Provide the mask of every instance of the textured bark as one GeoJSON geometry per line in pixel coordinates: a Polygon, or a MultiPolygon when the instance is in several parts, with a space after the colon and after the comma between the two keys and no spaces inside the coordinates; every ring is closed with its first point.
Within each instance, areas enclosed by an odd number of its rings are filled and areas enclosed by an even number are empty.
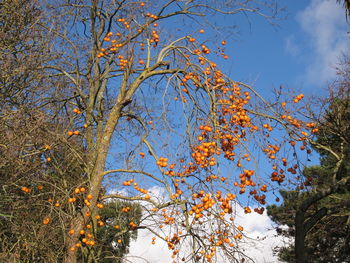
{"type": "Polygon", "coordinates": [[[80,215],[78,215],[74,220],[73,218],[71,225],[71,229],[74,229],[75,232],[74,235],[70,236],[68,236],[66,244],[67,250],[66,258],[65,259],[65,263],[76,263],[77,261],[76,252],[70,249],[75,246],[79,239],[79,232],[82,228],[84,220],[82,216],[80,215]]]}
{"type": "Polygon", "coordinates": [[[70,229],[74,229],[74,235],[68,236],[67,245],[67,255],[65,263],[73,263],[77,262],[76,255],[76,251],[71,249],[79,240],[79,231],[82,230],[84,225],[87,218],[84,214],[91,209],[95,208],[101,187],[101,184],[103,179],[102,175],[105,167],[105,163],[109,146],[111,135],[112,137],[113,130],[109,130],[111,131],[104,137],[103,142],[98,149],[98,155],[94,169],[91,175],[91,179],[90,188],[88,194],[90,194],[94,197],[90,200],[90,207],[84,206],[80,214],[78,214],[72,221],[70,229]]]}
{"type": "MultiPolygon", "coordinates": [[[[111,138],[120,118],[122,109],[124,106],[125,96],[124,94],[120,94],[110,114],[107,122],[104,129],[101,133],[97,135],[100,139],[98,145],[97,143],[96,148],[90,147],[91,151],[94,151],[89,156],[96,156],[96,160],[93,167],[91,167],[92,171],[90,177],[90,185],[88,193],[93,197],[90,201],[90,207],[84,206],[80,214],[78,214],[72,221],[70,229],[75,231],[73,235],[68,236],[67,245],[67,255],[64,263],[77,263],[76,250],[70,249],[76,245],[79,241],[79,231],[82,230],[88,218],[84,215],[89,211],[94,211],[97,203],[98,198],[101,188],[107,155],[109,150],[111,138]]],[[[134,94],[132,92],[131,96],[134,94]]]]}

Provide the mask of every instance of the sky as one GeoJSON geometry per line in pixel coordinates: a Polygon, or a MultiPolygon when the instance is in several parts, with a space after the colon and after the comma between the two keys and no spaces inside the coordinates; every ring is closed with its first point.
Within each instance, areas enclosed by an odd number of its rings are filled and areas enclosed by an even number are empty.
{"type": "MultiPolygon", "coordinates": [[[[247,218],[242,207],[236,205],[235,210],[235,223],[238,225],[244,225],[245,232],[248,233],[249,239],[244,243],[239,243],[239,247],[250,257],[259,263],[271,263],[278,262],[273,254],[274,247],[282,243],[291,242],[287,239],[285,237],[277,236],[269,218],[266,214],[260,215],[256,213],[251,214],[247,218]]],[[[172,254],[167,247],[166,243],[156,239],[156,244],[152,246],[152,237],[155,236],[148,231],[140,229],[138,232],[137,240],[131,242],[129,250],[131,251],[126,257],[126,262],[139,263],[144,263],[148,262],[153,263],[162,263],[173,262],[171,256],[172,254]]],[[[169,201],[164,188],[156,186],[154,186],[148,190],[152,192],[152,196],[169,201]]],[[[224,263],[223,259],[218,254],[218,261],[216,262],[224,263]]],[[[162,229],[165,233],[168,231],[167,226],[162,229]]],[[[148,206],[145,202],[144,205],[148,206]]]]}
{"type": "MultiPolygon", "coordinates": [[[[226,52],[230,57],[230,64],[225,65],[227,70],[232,78],[236,80],[242,80],[254,85],[258,91],[267,96],[273,88],[277,88],[281,85],[289,89],[302,92],[309,96],[326,95],[327,84],[332,82],[336,76],[336,68],[343,54],[350,54],[350,26],[345,19],[345,13],[341,6],[336,4],[336,0],[313,0],[309,1],[301,0],[296,1],[280,0],[278,4],[286,9],[280,16],[285,18],[276,22],[278,25],[271,25],[261,18],[252,16],[248,18],[242,17],[228,21],[223,20],[224,23],[237,23],[239,27],[239,34],[234,34],[229,38],[226,52]]],[[[252,238],[260,238],[264,240],[246,247],[246,253],[260,262],[274,263],[278,261],[272,252],[272,248],[285,242],[281,237],[277,237],[271,221],[265,213],[261,216],[253,213],[251,217],[244,219],[245,228],[252,238]]],[[[162,263],[171,262],[170,254],[165,244],[160,242],[152,247],[151,242],[152,236],[139,231],[139,238],[131,243],[130,250],[133,256],[139,256],[153,263],[162,263]]],[[[135,258],[128,258],[134,262],[138,262],[135,258]]],[[[146,260],[138,260],[142,263],[146,260]]]]}
{"type": "MultiPolygon", "coordinates": [[[[266,214],[260,215],[256,213],[250,214],[248,218],[244,213],[242,208],[238,207],[236,213],[235,211],[237,225],[244,225],[245,232],[248,233],[249,240],[247,242],[239,244],[240,249],[247,255],[258,263],[277,263],[278,261],[273,253],[273,249],[277,246],[291,241],[282,236],[277,236],[275,231],[269,218],[266,214]]],[[[139,263],[169,263],[173,262],[171,255],[172,254],[167,247],[167,244],[158,240],[155,245],[151,245],[153,235],[146,230],[138,230],[138,236],[137,240],[131,242],[130,247],[130,253],[126,257],[126,262],[139,263]]],[[[153,187],[151,191],[158,193],[163,191],[157,187],[153,187]]],[[[218,261],[216,262],[225,263],[223,259],[218,256],[218,261]]],[[[168,230],[162,229],[166,232],[168,230]]]]}
{"type": "Polygon", "coordinates": [[[259,91],[267,92],[282,85],[293,90],[301,90],[309,95],[324,94],[327,84],[335,78],[335,68],[338,64],[343,54],[350,53],[350,26],[346,22],[345,13],[341,5],[336,4],[336,0],[316,0],[308,1],[300,0],[296,1],[280,0],[279,4],[287,9],[281,13],[282,20],[276,22],[278,26],[272,26],[261,18],[251,17],[250,24],[244,23],[241,27],[240,34],[234,41],[230,42],[230,54],[234,61],[231,71],[232,77],[252,82],[259,91]]]}

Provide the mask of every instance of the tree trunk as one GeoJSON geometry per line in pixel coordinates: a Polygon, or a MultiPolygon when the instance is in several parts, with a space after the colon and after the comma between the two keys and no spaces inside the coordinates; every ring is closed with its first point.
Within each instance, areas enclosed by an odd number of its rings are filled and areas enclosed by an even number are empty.
{"type": "Polygon", "coordinates": [[[67,235],[67,252],[65,260],[65,263],[77,263],[76,251],[80,248],[74,246],[79,242],[80,234],[79,232],[82,230],[89,219],[86,215],[87,212],[92,212],[96,209],[96,205],[98,200],[99,193],[101,188],[102,179],[101,174],[103,173],[105,164],[106,154],[103,154],[98,160],[95,167],[95,171],[93,172],[90,188],[87,194],[91,194],[93,197],[90,201],[90,206],[84,206],[80,213],[76,215],[76,216],[72,221],[69,230],[74,230],[74,234],[70,235],[67,235]]]}
{"type": "Polygon", "coordinates": [[[295,234],[295,250],[294,255],[295,253],[295,259],[296,263],[305,263],[307,262],[306,258],[305,243],[305,237],[306,235],[304,227],[304,212],[297,210],[295,220],[296,233],[295,234]]]}
{"type": "Polygon", "coordinates": [[[71,235],[67,235],[67,251],[65,261],[65,263],[76,263],[77,261],[76,252],[78,248],[74,246],[79,242],[80,234],[79,232],[84,228],[84,226],[89,219],[86,215],[87,212],[91,212],[93,215],[97,203],[103,179],[102,175],[104,171],[107,156],[110,145],[110,141],[115,128],[118,123],[122,107],[122,103],[116,103],[117,107],[114,107],[110,115],[110,117],[102,134],[100,143],[95,150],[92,146],[91,150],[97,153],[97,157],[90,176],[90,186],[87,194],[93,195],[90,201],[90,206],[84,206],[80,213],[76,215],[72,222],[70,226],[70,230],[74,230],[74,233],[71,235]]]}
{"type": "Polygon", "coordinates": [[[84,219],[82,215],[78,215],[77,217],[72,220],[71,227],[72,228],[69,228],[74,230],[74,234],[72,235],[67,235],[67,239],[66,244],[67,251],[64,263],[75,263],[77,262],[76,251],[78,248],[75,247],[75,246],[79,240],[79,233],[83,226],[84,219]],[[75,250],[71,250],[74,246],[75,250]]]}

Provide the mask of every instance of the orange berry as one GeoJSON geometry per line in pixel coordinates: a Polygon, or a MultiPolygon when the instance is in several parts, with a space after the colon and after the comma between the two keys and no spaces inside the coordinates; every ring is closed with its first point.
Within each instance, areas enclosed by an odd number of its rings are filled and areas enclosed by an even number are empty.
{"type": "Polygon", "coordinates": [[[50,220],[50,219],[51,218],[47,217],[43,219],[43,224],[45,225],[49,224],[50,220]]]}
{"type": "Polygon", "coordinates": [[[51,149],[51,146],[47,144],[45,144],[44,147],[44,149],[49,150],[51,149]]]}

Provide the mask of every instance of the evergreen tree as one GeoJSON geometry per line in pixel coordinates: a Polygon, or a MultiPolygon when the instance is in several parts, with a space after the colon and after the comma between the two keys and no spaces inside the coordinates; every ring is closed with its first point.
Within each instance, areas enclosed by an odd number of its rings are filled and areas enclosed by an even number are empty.
{"type": "Polygon", "coordinates": [[[320,165],[312,166],[305,168],[302,175],[305,179],[305,184],[307,191],[298,189],[290,191],[279,191],[285,202],[280,206],[272,205],[267,208],[268,214],[279,226],[278,230],[279,234],[295,238],[295,244],[288,247],[276,248],[281,261],[288,262],[350,262],[350,256],[350,214],[350,185],[349,181],[350,173],[350,130],[349,63],[342,73],[342,80],[336,83],[337,89],[330,94],[327,109],[319,122],[319,132],[316,140],[312,143],[313,147],[320,155],[320,165]],[[301,239],[304,247],[304,255],[300,258],[300,253],[294,248],[299,244],[301,239]],[[298,230],[301,236],[298,240],[297,236],[298,230]],[[288,225],[286,230],[282,225],[288,225]]]}

